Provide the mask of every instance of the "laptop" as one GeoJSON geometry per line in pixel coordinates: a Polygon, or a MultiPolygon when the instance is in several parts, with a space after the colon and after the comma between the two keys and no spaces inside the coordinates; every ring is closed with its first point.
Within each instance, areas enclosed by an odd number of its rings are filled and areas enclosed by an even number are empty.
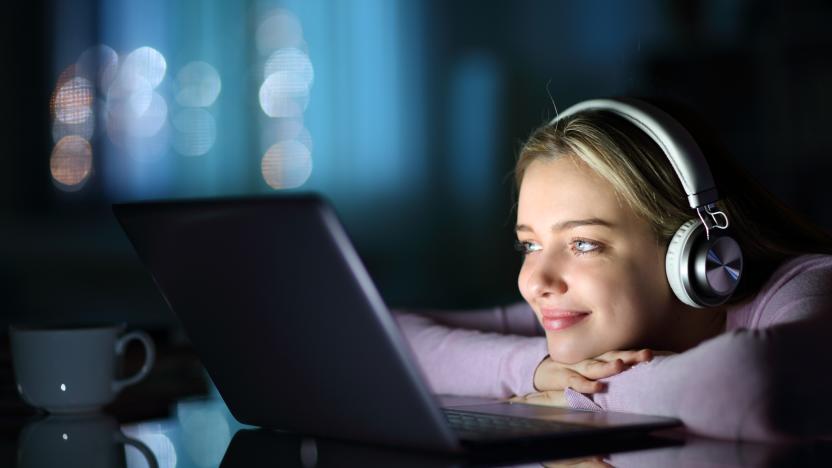
{"type": "Polygon", "coordinates": [[[232,415],[241,423],[296,433],[436,451],[463,453],[485,445],[557,441],[568,444],[575,439],[646,432],[681,424],[675,419],[610,412],[594,412],[506,402],[502,400],[432,394],[408,343],[382,299],[330,204],[316,193],[279,196],[115,204],[112,209],[139,256],[181,324],[232,415]]]}

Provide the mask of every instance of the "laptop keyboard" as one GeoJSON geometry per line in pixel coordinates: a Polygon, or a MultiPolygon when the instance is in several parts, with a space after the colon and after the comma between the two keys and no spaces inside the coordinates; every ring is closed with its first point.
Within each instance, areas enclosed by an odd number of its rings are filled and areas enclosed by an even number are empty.
{"type": "Polygon", "coordinates": [[[478,437],[492,435],[496,437],[503,437],[507,435],[518,436],[528,436],[568,432],[572,433],[590,429],[584,426],[553,421],[479,413],[449,409],[446,408],[442,410],[453,430],[463,436],[473,435],[478,437]]]}

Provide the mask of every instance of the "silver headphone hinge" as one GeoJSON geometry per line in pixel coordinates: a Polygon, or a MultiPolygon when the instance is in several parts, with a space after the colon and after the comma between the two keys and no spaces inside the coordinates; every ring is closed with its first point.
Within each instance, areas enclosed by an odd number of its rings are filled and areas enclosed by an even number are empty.
{"type": "Polygon", "coordinates": [[[724,230],[729,227],[729,221],[725,213],[716,209],[715,203],[710,203],[705,206],[704,210],[708,214],[710,218],[706,220],[701,211],[701,207],[695,209],[705,229],[706,239],[710,240],[710,229],[719,229],[724,230]],[[722,221],[720,223],[720,216],[722,221]]]}

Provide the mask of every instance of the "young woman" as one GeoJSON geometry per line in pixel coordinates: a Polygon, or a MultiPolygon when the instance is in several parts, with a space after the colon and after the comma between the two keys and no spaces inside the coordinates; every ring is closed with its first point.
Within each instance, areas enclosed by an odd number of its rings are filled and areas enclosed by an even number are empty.
{"type": "Polygon", "coordinates": [[[513,402],[661,415],[679,418],[694,433],[730,439],[768,440],[832,434],[832,405],[827,395],[832,385],[832,355],[826,348],[832,337],[832,238],[782,205],[732,164],[694,121],[673,113],[696,138],[720,195],[717,203],[695,212],[665,145],[625,116],[608,109],[587,107],[536,129],[520,152],[515,171],[518,193],[516,239],[524,259],[517,283],[525,302],[483,311],[399,313],[395,314],[435,392],[508,398],[513,402]],[[666,267],[667,248],[678,228],[698,215],[710,227],[707,239],[730,235],[742,249],[742,268],[727,268],[726,278],[738,280],[723,299],[694,303],[670,287],[666,267]]]}

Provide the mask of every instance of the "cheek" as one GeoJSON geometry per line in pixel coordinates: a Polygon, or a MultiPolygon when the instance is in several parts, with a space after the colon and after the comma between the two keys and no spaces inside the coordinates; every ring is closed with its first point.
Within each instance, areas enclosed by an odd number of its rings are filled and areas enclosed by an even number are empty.
{"type": "Polygon", "coordinates": [[[521,267],[518,275],[517,284],[522,297],[527,301],[529,301],[531,297],[528,284],[528,280],[531,270],[528,260],[524,260],[521,267]]]}
{"type": "Polygon", "coordinates": [[[665,285],[657,283],[657,276],[644,269],[627,263],[620,265],[581,271],[575,270],[570,289],[580,305],[592,310],[592,316],[583,329],[575,329],[573,333],[558,333],[548,334],[550,353],[564,362],[573,362],[597,356],[607,351],[630,349],[649,341],[663,315],[665,285]]]}
{"type": "Polygon", "coordinates": [[[598,316],[599,334],[610,340],[606,345],[613,349],[622,349],[621,347],[641,346],[642,342],[649,341],[653,335],[667,319],[667,312],[670,304],[669,287],[664,279],[663,270],[657,272],[655,268],[640,268],[634,265],[618,273],[619,277],[614,286],[597,293],[600,300],[599,308],[604,312],[598,316]]]}

